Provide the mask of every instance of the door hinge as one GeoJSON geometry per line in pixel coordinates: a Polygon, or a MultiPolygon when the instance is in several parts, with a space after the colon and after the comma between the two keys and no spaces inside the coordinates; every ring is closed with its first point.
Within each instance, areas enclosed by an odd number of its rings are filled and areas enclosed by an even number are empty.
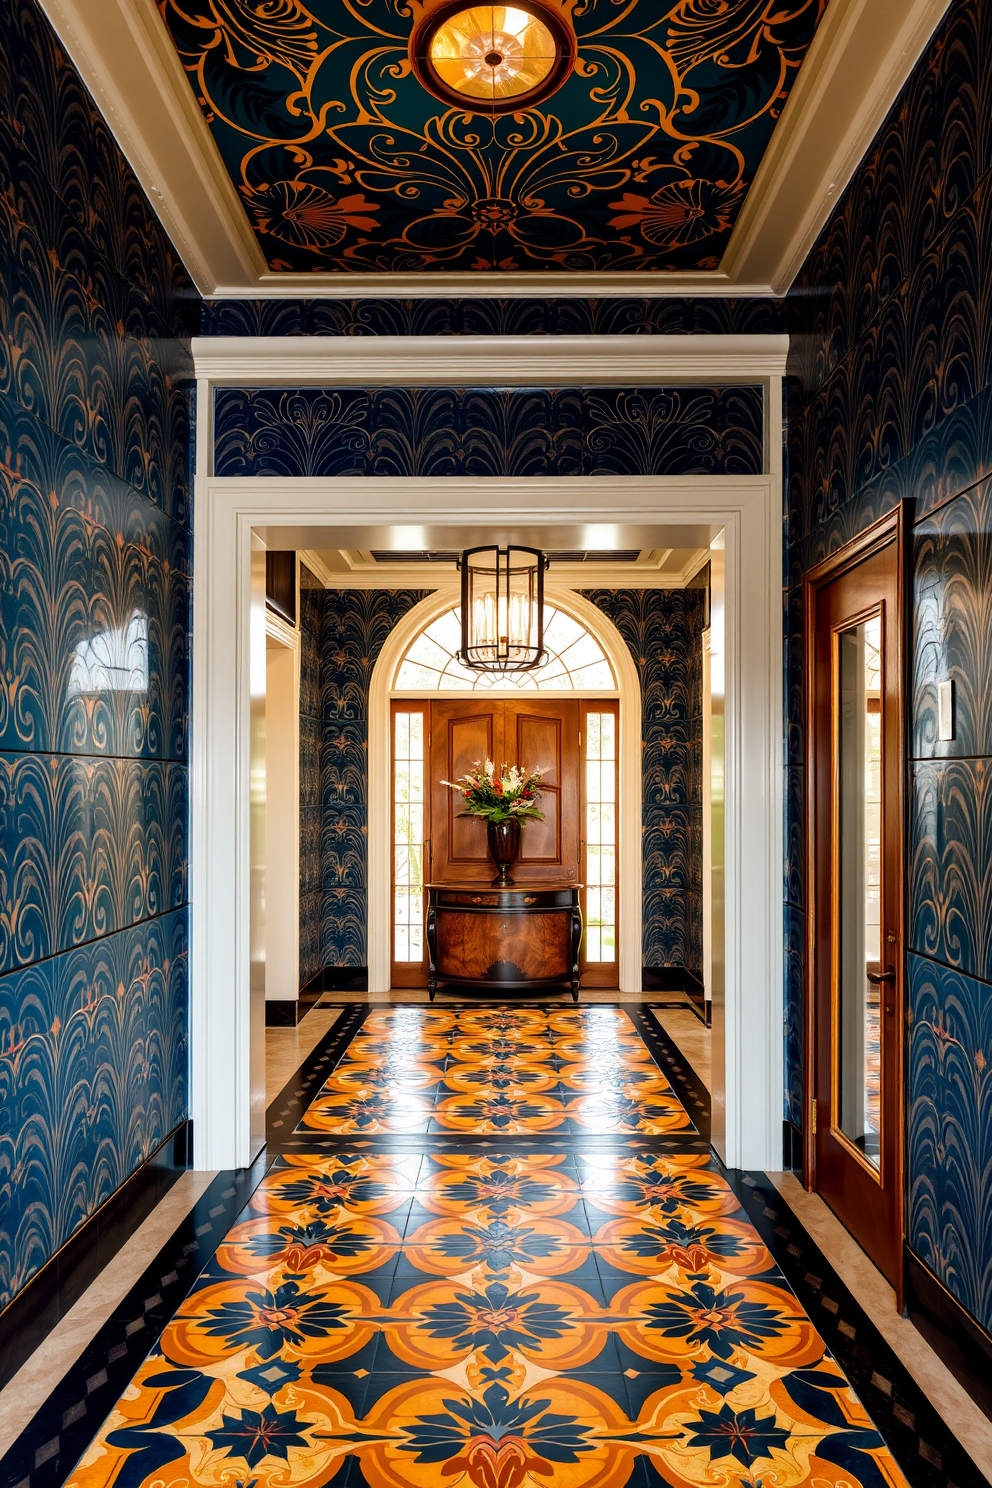
{"type": "Polygon", "coordinates": [[[811,1131],[813,1135],[817,1135],[818,1123],[818,1103],[814,1100],[811,1110],[811,1131]]]}

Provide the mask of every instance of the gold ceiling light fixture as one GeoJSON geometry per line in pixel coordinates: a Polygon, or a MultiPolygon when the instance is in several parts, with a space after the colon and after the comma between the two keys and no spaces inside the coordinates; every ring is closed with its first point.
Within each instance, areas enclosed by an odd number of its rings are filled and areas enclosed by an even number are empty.
{"type": "Polygon", "coordinates": [[[576,38],[563,9],[542,0],[524,0],[516,5],[466,5],[463,0],[445,0],[427,10],[413,31],[410,52],[413,71],[424,87],[446,104],[473,112],[494,114],[513,113],[535,106],[560,88],[575,67],[576,38]]]}

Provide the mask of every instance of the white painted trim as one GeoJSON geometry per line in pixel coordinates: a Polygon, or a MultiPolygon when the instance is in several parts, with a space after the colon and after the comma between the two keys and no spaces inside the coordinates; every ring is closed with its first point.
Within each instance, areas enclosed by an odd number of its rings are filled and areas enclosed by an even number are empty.
{"type": "MultiPolygon", "coordinates": [[[[546,600],[574,618],[599,640],[618,680],[619,688],[595,694],[620,699],[619,803],[620,823],[618,868],[620,877],[619,982],[621,991],[639,992],[642,980],[641,691],[639,677],[625,641],[609,617],[588,600],[559,584],[547,585],[546,600]]],[[[390,831],[390,701],[408,695],[391,687],[398,668],[413,641],[431,622],[450,609],[456,595],[442,589],[426,597],[403,616],[390,633],[377,660],[370,684],[368,754],[369,781],[368,816],[368,963],[370,991],[388,992],[390,981],[392,873],[390,831]]],[[[484,697],[575,697],[575,693],[506,693],[487,689],[484,697]]],[[[458,692],[447,690],[430,695],[442,699],[460,696],[458,692]]],[[[427,696],[422,690],[410,696],[427,696]]]]}
{"type": "Polygon", "coordinates": [[[195,503],[193,800],[192,805],[192,1103],[198,1167],[241,1167],[249,1156],[248,1069],[248,748],[250,705],[247,646],[252,528],[269,525],[307,528],[426,523],[490,526],[495,516],[522,524],[589,523],[608,509],[615,522],[662,526],[711,524],[725,529],[727,566],[727,1023],[725,1160],[733,1166],[769,1168],[780,1162],[782,1091],[782,640],[781,617],[782,490],[780,474],[755,477],[471,479],[222,480],[197,474],[195,503]]]}
{"type": "Polygon", "coordinates": [[[789,343],[788,335],[648,335],[582,336],[294,337],[197,337],[191,342],[197,374],[217,385],[283,387],[360,385],[413,386],[490,386],[511,380],[514,386],[537,386],[756,383],[785,375],[789,343]]]}
{"type": "Polygon", "coordinates": [[[211,297],[445,298],[468,297],[754,296],[784,293],[948,6],[950,0],[831,0],[744,206],[719,271],[687,273],[500,272],[345,274],[274,274],[268,270],[237,193],[195,99],[154,0],[40,0],[174,242],[200,292],[211,297]]]}
{"type": "MultiPolygon", "coordinates": [[[[350,570],[330,570],[322,561],[314,562],[317,554],[301,551],[301,558],[328,590],[387,590],[412,588],[440,590],[455,598],[460,594],[460,578],[454,566],[426,563],[357,565],[350,570]]],[[[554,582],[560,589],[573,590],[596,588],[617,589],[684,589],[709,560],[709,548],[699,548],[681,570],[663,570],[645,565],[598,562],[572,563],[554,563],[551,570],[554,582]]]]}
{"type": "Polygon", "coordinates": [[[299,955],[300,820],[299,814],[301,629],[267,608],[265,618],[266,644],[266,715],[265,738],[266,766],[265,872],[265,1000],[297,1001],[300,992],[299,955]],[[273,701],[274,687],[287,680],[273,673],[270,641],[290,660],[289,686],[282,707],[273,701]]]}

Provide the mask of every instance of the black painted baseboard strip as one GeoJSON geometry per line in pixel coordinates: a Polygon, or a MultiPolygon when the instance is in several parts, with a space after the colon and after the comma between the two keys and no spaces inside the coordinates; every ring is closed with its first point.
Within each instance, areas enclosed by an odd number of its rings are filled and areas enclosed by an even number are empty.
{"type": "Polygon", "coordinates": [[[992,1340],[971,1315],[917,1257],[906,1247],[904,1276],[906,1310],[912,1322],[983,1412],[992,1419],[992,1340]]]}
{"type": "Polygon", "coordinates": [[[368,991],[368,970],[366,966],[325,966],[306,982],[300,993],[300,1000],[312,1002],[328,991],[368,991]]]}
{"type": "Polygon", "coordinates": [[[192,1123],[185,1120],[47,1262],[0,1313],[0,1388],[6,1385],[133,1234],[192,1162],[192,1123]]]}
{"type": "Polygon", "coordinates": [[[267,999],[265,1003],[265,1027],[295,1027],[313,1004],[299,999],[267,999]]]}

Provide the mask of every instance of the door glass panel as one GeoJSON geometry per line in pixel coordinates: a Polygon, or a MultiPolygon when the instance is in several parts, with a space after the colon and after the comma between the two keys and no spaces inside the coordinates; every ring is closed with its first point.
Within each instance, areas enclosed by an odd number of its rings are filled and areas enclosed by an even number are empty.
{"type": "Polygon", "coordinates": [[[394,959],[396,963],[420,963],[423,959],[423,886],[424,808],[424,715],[421,711],[397,712],[394,716],[394,793],[393,810],[394,830],[393,863],[394,902],[393,919],[394,959]]]}
{"type": "Polygon", "coordinates": [[[587,716],[585,747],[586,793],[586,939],[585,954],[587,963],[615,963],[616,957],[616,719],[614,712],[589,712],[587,716]]]}
{"type": "Polygon", "coordinates": [[[868,973],[880,971],[881,891],[881,616],[874,616],[838,634],[837,673],[837,932],[835,994],[835,1059],[834,1124],[876,1169],[880,1162],[880,987],[868,981],[868,973]]]}

